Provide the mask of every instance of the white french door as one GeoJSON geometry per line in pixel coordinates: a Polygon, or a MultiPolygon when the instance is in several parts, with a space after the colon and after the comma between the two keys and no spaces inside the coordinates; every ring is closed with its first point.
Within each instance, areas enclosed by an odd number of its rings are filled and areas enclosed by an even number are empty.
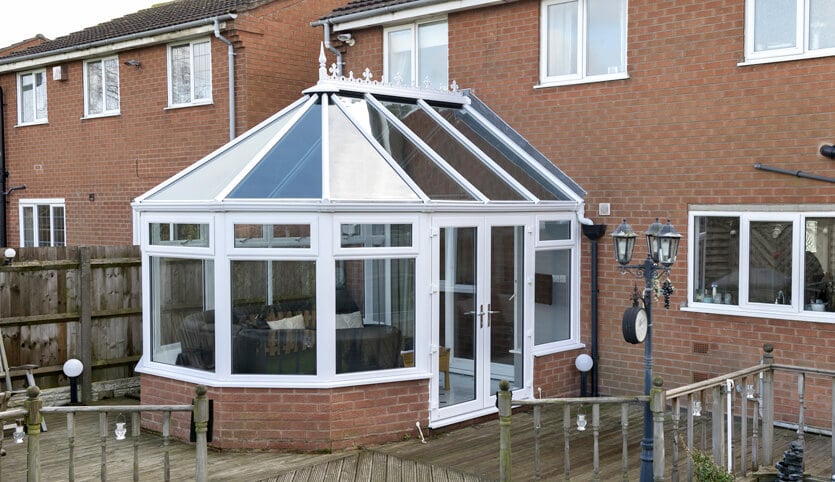
{"type": "Polygon", "coordinates": [[[437,286],[432,299],[433,327],[433,380],[431,422],[454,419],[464,419],[495,407],[495,396],[500,379],[509,381],[513,390],[524,388],[525,336],[526,267],[532,252],[531,224],[517,217],[462,218],[438,217],[433,223],[433,284],[437,286]]]}

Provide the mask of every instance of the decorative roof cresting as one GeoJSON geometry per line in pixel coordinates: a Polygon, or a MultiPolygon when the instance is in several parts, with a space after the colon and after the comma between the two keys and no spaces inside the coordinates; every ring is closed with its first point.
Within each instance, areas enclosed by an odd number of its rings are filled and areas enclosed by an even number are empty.
{"type": "Polygon", "coordinates": [[[394,76],[391,82],[374,80],[374,75],[369,68],[365,68],[360,77],[355,77],[354,72],[350,70],[348,76],[338,74],[339,69],[336,63],[332,63],[328,68],[323,44],[320,44],[319,67],[319,85],[326,84],[333,82],[348,83],[362,90],[375,87],[384,88],[406,89],[416,93],[418,97],[423,97],[427,94],[438,94],[460,98],[464,97],[457,82],[453,80],[448,86],[434,89],[430,87],[431,81],[428,77],[423,81],[422,85],[404,84],[399,73],[394,76]]]}

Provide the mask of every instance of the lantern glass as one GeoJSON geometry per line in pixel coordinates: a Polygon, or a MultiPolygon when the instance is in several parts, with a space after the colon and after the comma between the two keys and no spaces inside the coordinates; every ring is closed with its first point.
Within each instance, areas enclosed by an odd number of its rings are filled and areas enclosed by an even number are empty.
{"type": "Polygon", "coordinates": [[[625,265],[631,262],[633,252],[636,238],[637,236],[625,219],[622,222],[612,234],[614,245],[616,259],[621,265],[625,265]]]}
{"type": "Polygon", "coordinates": [[[659,261],[658,255],[659,251],[659,239],[658,237],[662,229],[662,225],[659,221],[659,218],[656,218],[655,222],[650,225],[646,232],[646,237],[648,252],[654,263],[659,261]]]}
{"type": "Polygon", "coordinates": [[[657,236],[658,249],[657,256],[653,255],[654,260],[667,266],[673,265],[676,261],[681,236],[671,224],[669,219],[666,224],[662,227],[657,236]]]}

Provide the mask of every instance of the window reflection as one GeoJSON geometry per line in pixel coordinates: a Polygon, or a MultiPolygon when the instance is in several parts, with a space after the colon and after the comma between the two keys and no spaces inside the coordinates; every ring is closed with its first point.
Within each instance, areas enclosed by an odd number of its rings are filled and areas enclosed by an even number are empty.
{"type": "Polygon", "coordinates": [[[738,217],[707,217],[697,216],[695,220],[694,273],[694,288],[693,299],[698,302],[727,304],[739,304],[739,228],[740,222],[738,217]]]}

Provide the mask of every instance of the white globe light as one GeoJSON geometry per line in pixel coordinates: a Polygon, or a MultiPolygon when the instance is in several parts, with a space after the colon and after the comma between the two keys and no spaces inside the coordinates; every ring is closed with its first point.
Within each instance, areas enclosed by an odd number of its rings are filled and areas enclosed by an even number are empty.
{"type": "Polygon", "coordinates": [[[587,354],[581,354],[576,357],[575,361],[575,365],[577,369],[581,372],[585,373],[591,370],[593,366],[593,361],[592,357],[587,354]]]}
{"type": "Polygon", "coordinates": [[[64,363],[63,367],[63,371],[66,376],[72,378],[80,376],[83,371],[83,365],[81,361],[77,359],[69,359],[64,363]]]}
{"type": "Polygon", "coordinates": [[[10,259],[14,258],[16,255],[16,251],[12,248],[7,248],[4,252],[4,254],[5,258],[10,259]]]}

